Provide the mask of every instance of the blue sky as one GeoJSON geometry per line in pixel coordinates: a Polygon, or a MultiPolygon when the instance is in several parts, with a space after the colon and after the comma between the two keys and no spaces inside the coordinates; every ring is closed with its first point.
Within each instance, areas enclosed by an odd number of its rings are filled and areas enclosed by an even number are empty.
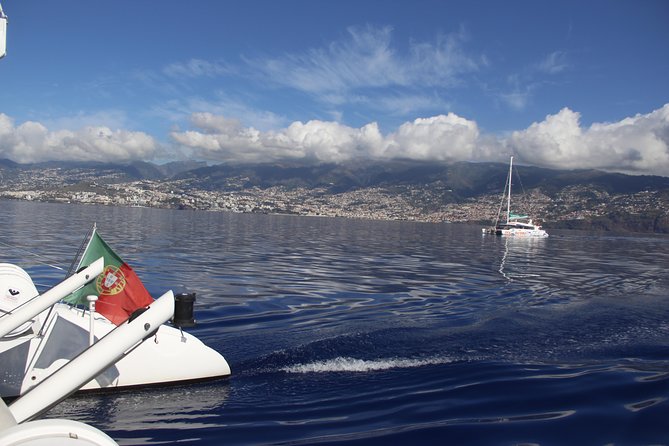
{"type": "Polygon", "coordinates": [[[593,168],[637,174],[669,175],[669,2],[663,0],[623,1],[435,1],[419,0],[257,1],[166,1],[2,0],[2,6],[9,19],[6,57],[0,61],[0,157],[22,162],[62,159],[110,161],[201,159],[212,163],[290,160],[320,162],[343,162],[360,158],[383,159],[398,157],[435,161],[504,161],[513,153],[520,162],[552,168],[593,168]]]}

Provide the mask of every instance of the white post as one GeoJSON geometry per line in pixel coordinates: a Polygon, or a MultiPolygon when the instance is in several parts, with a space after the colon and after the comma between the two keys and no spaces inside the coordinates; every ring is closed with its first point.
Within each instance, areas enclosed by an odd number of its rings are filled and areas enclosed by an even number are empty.
{"type": "Polygon", "coordinates": [[[95,295],[88,295],[87,300],[89,303],[90,317],[89,340],[89,344],[91,347],[94,343],[94,320],[95,308],[95,304],[99,297],[95,295]]]}

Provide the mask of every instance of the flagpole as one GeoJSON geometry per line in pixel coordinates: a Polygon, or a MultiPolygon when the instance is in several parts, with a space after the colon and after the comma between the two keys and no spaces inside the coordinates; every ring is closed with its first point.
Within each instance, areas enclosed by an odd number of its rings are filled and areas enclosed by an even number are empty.
{"type": "Polygon", "coordinates": [[[75,263],[77,263],[77,270],[82,266],[80,263],[80,258],[82,254],[89,246],[91,242],[96,231],[96,223],[94,222],[92,227],[86,235],[79,248],[72,262],[68,271],[67,276],[71,275],[75,267],[75,263]],[[84,244],[86,245],[84,249],[84,244]]]}
{"type": "MultiPolygon", "coordinates": [[[[72,275],[73,275],[74,265],[77,260],[81,255],[83,246],[86,241],[86,238],[88,238],[87,248],[90,243],[97,227],[95,221],[92,228],[82,242],[72,262],[66,275],[66,279],[72,275]]],[[[46,326],[49,319],[54,308],[55,304],[50,307],[46,317],[42,326],[38,332],[39,335],[44,335],[46,326]]],[[[77,267],[77,271],[81,268],[79,267],[81,266],[77,267]]]]}

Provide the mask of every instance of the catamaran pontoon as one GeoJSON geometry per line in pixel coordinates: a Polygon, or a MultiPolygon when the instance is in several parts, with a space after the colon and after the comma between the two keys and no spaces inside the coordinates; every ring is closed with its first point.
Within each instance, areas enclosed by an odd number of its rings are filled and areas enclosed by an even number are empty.
{"type": "MultiPolygon", "coordinates": [[[[114,254],[94,230],[83,258],[85,267],[93,263],[88,252],[105,259],[102,271],[95,274],[93,281],[84,289],[80,272],[40,296],[29,275],[17,265],[0,264],[0,368],[0,397],[12,397],[22,395],[76,357],[97,339],[102,338],[130,317],[134,317],[153,301],[150,297],[137,308],[126,305],[126,291],[136,286],[134,272],[114,254]],[[99,300],[83,307],[64,302],[63,298],[78,304],[82,292],[84,299],[90,295],[99,296],[99,300]],[[104,247],[96,250],[95,244],[102,242],[104,247]]],[[[199,339],[181,330],[193,322],[192,315],[193,295],[176,295],[177,313],[171,325],[161,325],[156,332],[153,340],[140,345],[129,354],[82,386],[82,390],[109,389],[221,378],[230,375],[230,367],[222,355],[204,344],[199,339]]]]}
{"type": "MultiPolygon", "coordinates": [[[[69,420],[55,419],[32,421],[119,360],[143,345],[154,336],[155,328],[166,322],[174,313],[175,306],[173,293],[168,291],[132,320],[120,325],[64,365],[58,370],[7,406],[0,398],[0,444],[10,446],[50,445],[59,446],[75,446],[85,444],[93,446],[117,446],[116,442],[100,430],[83,423],[69,420]]],[[[100,259],[83,271],[60,284],[52,297],[65,290],[94,280],[103,268],[103,259],[100,259]]],[[[26,315],[44,304],[34,301],[6,318],[2,326],[5,331],[22,322],[26,315]]]]}

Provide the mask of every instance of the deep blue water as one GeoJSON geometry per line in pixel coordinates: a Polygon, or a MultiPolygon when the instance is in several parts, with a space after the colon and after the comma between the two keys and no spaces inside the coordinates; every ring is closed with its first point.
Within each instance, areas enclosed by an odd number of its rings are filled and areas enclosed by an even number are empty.
{"type": "Polygon", "coordinates": [[[102,429],[121,444],[215,444],[238,445],[273,444],[488,444],[593,445],[669,444],[669,237],[649,235],[626,236],[555,230],[547,240],[517,240],[483,236],[477,226],[215,213],[14,202],[2,202],[2,259],[24,266],[41,288],[63,278],[64,273],[44,265],[44,261],[67,269],[91,223],[95,220],[103,237],[132,265],[155,296],[170,288],[196,290],[198,327],[189,331],[226,356],[234,375],[228,380],[195,385],[70,397],[47,415],[81,420],[102,429]]]}

